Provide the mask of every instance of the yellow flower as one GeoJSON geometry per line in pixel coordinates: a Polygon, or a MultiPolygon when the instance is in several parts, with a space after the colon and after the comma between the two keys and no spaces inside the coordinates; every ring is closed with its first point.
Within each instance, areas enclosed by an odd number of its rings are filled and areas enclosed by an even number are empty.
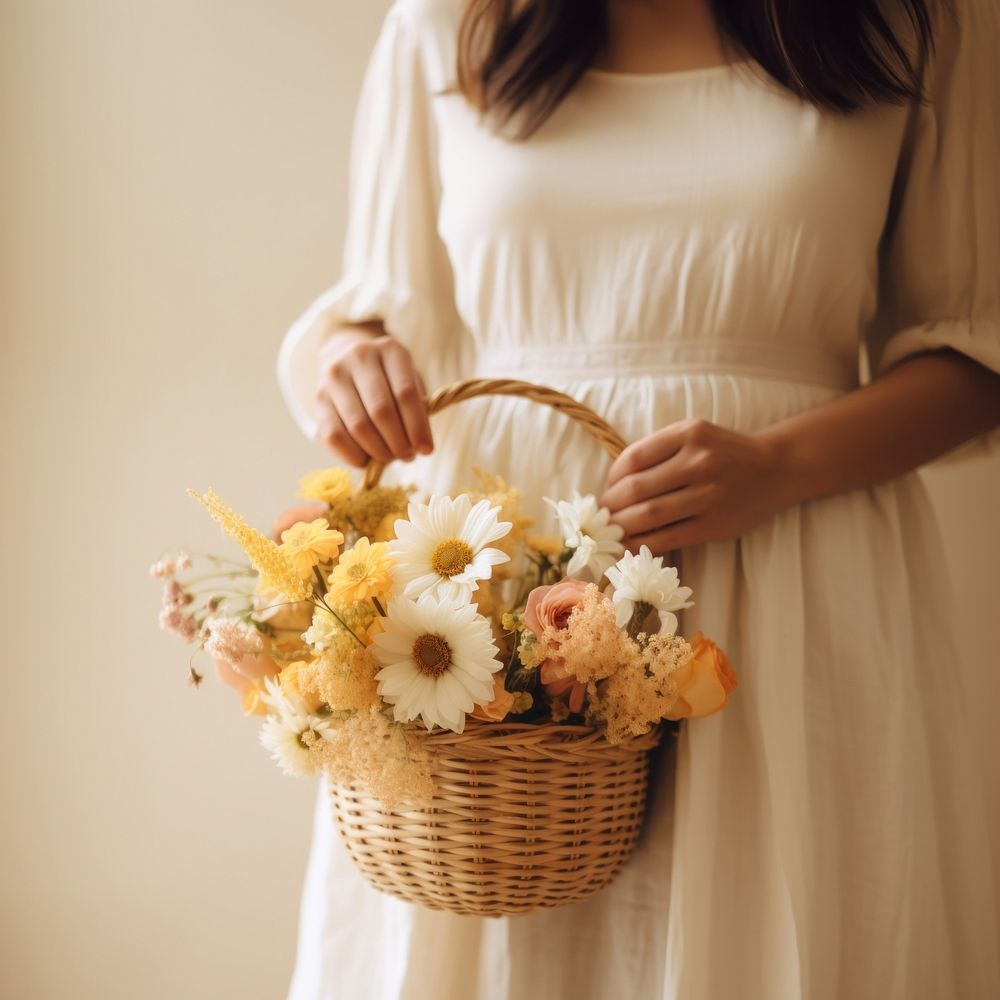
{"type": "Polygon", "coordinates": [[[266,693],[263,685],[260,681],[256,681],[247,686],[242,695],[242,704],[244,715],[250,716],[253,715],[266,715],[268,710],[262,696],[266,693]]]}
{"type": "Polygon", "coordinates": [[[528,535],[525,540],[525,546],[532,550],[550,558],[555,559],[563,552],[566,547],[564,542],[561,538],[550,535],[528,535]]]}
{"type": "Polygon", "coordinates": [[[512,705],[510,714],[520,714],[526,712],[532,708],[534,701],[533,696],[527,691],[514,692],[514,700],[512,705]]]}
{"type": "Polygon", "coordinates": [[[383,487],[379,486],[359,492],[332,505],[329,515],[330,524],[346,532],[350,529],[362,535],[378,541],[395,537],[391,533],[387,536],[378,534],[382,526],[390,517],[389,530],[397,517],[404,516],[408,506],[410,487],[391,486],[383,487]]]}
{"type": "Polygon", "coordinates": [[[343,651],[343,655],[338,655],[339,651],[331,649],[319,662],[320,669],[316,675],[316,689],[323,702],[336,712],[358,712],[380,704],[375,676],[379,668],[369,651],[354,644],[343,651]]]}
{"type": "Polygon", "coordinates": [[[396,537],[395,532],[395,523],[402,515],[398,512],[390,512],[383,517],[376,528],[373,536],[376,541],[388,542],[396,537]]]}
{"type": "Polygon", "coordinates": [[[313,470],[300,480],[300,489],[298,496],[304,499],[315,500],[330,504],[334,504],[351,495],[353,488],[350,475],[344,468],[329,468],[321,470],[313,470]]]}
{"type": "Polygon", "coordinates": [[[352,548],[344,552],[329,577],[328,601],[357,601],[386,595],[391,588],[393,560],[388,556],[388,544],[384,542],[371,543],[367,537],[360,537],[352,548]]]}
{"type": "Polygon", "coordinates": [[[262,584],[265,588],[279,591],[292,601],[303,601],[312,596],[312,586],[307,572],[303,573],[288,553],[264,535],[249,525],[244,518],[223,502],[212,489],[201,495],[189,489],[188,494],[198,499],[229,536],[239,544],[260,576],[262,584]]]}
{"type": "Polygon", "coordinates": [[[310,712],[316,713],[324,701],[318,691],[317,665],[314,661],[298,660],[285,665],[278,676],[279,684],[283,693],[288,697],[301,699],[308,707],[310,712]]]}
{"type": "MultiPolygon", "coordinates": [[[[502,539],[497,541],[496,547],[511,557],[515,555],[518,543],[522,541],[526,529],[532,525],[534,519],[523,514],[521,510],[523,495],[519,488],[509,487],[501,476],[490,473],[476,466],[472,471],[477,478],[479,488],[466,491],[473,504],[484,498],[489,500],[491,506],[498,506],[500,510],[498,516],[501,521],[509,522],[511,526],[509,533],[502,539]]],[[[502,570],[497,575],[505,575],[502,570]]]]}
{"type": "Polygon", "coordinates": [[[308,575],[317,564],[335,559],[344,540],[343,533],[331,528],[325,518],[318,518],[310,522],[299,522],[281,534],[281,549],[288,554],[301,573],[308,575]]]}

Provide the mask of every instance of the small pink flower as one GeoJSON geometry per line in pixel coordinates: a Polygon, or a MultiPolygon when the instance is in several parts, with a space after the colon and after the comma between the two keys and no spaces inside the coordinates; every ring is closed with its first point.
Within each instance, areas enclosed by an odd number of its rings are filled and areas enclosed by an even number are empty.
{"type": "Polygon", "coordinates": [[[237,619],[229,618],[220,618],[209,622],[209,638],[205,641],[204,650],[214,659],[220,659],[232,665],[234,669],[240,670],[239,665],[248,657],[261,653],[263,649],[263,641],[260,634],[256,629],[237,619]]]}
{"type": "Polygon", "coordinates": [[[174,562],[168,558],[164,557],[151,565],[149,569],[150,576],[156,579],[165,580],[169,580],[175,575],[177,568],[174,562]]]}
{"type": "Polygon", "coordinates": [[[186,642],[193,642],[197,635],[197,625],[193,616],[186,615],[174,608],[164,607],[161,611],[159,617],[159,626],[165,631],[171,632],[177,635],[186,642]]]}
{"type": "Polygon", "coordinates": [[[196,638],[198,629],[196,619],[186,609],[193,599],[171,575],[165,578],[164,588],[159,623],[162,629],[176,634],[185,641],[190,642],[196,638]]]}

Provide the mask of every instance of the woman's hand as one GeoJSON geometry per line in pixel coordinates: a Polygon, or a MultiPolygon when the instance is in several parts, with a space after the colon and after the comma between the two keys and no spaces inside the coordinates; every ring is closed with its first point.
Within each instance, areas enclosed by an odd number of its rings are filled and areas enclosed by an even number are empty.
{"type": "Polygon", "coordinates": [[[372,458],[383,463],[396,459],[411,460],[417,453],[428,454],[434,449],[426,408],[424,385],[407,349],[384,331],[380,323],[337,328],[329,335],[320,353],[320,383],[316,394],[319,406],[318,436],[336,455],[351,465],[362,467],[372,458]]]}
{"type": "Polygon", "coordinates": [[[734,431],[698,418],[675,422],[627,447],[613,464],[600,502],[612,511],[612,520],[625,529],[624,543],[635,552],[644,543],[655,555],[706,542],[737,538],[786,507],[782,462],[777,448],[764,437],[734,431]]]}

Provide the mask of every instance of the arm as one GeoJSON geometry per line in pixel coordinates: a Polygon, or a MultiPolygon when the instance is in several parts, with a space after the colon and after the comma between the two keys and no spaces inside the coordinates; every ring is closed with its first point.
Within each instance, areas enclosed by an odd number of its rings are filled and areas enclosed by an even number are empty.
{"type": "Polygon", "coordinates": [[[612,466],[601,501],[611,509],[615,521],[623,526],[631,549],[645,543],[656,553],[740,536],[787,507],[816,498],[869,486],[910,471],[971,438],[1000,425],[1000,375],[954,350],[925,352],[895,366],[867,386],[748,435],[701,420],[678,421],[628,447],[612,466]]]}
{"type": "Polygon", "coordinates": [[[773,447],[789,504],[871,485],[913,470],[965,442],[1000,425],[1000,375],[955,350],[945,349],[909,357],[864,387],[814,409],[785,419],[757,434],[773,447]]]}

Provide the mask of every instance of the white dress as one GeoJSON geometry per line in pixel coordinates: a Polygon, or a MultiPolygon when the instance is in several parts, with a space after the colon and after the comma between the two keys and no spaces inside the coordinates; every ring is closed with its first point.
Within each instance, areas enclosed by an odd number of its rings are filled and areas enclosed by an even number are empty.
{"type": "MultiPolygon", "coordinates": [[[[458,95],[437,93],[450,82],[460,0],[398,0],[384,22],[363,87],[353,140],[350,222],[342,274],[287,333],[278,369],[288,404],[306,434],[313,434],[317,311],[330,306],[347,320],[378,316],[413,352],[431,387],[464,374],[510,375],[555,386],[590,404],[631,441],[688,415],[749,432],[853,390],[859,383],[859,348],[867,351],[875,373],[920,350],[948,345],[1000,371],[1000,148],[998,136],[1000,17],[996,0],[959,0],[960,27],[943,21],[929,75],[931,105],[875,108],[846,117],[801,102],[770,80],[756,63],[643,76],[590,71],[537,134],[522,144],[492,136],[458,95]]],[[[689,547],[675,558],[697,604],[680,615],[682,632],[702,629],[727,650],[741,683],[726,711],[690,725],[657,759],[647,824],[635,856],[613,885],[581,904],[513,919],[476,919],[419,909],[369,888],[336,840],[321,791],[290,1000],[661,1000],[985,1000],[1000,997],[995,856],[985,824],[980,771],[971,756],[954,675],[940,538],[920,477],[912,475],[789,508],[739,539],[689,547]]],[[[601,490],[609,459],[561,415],[522,401],[496,397],[464,404],[435,418],[436,454],[390,471],[429,490],[461,487],[478,464],[521,486],[542,518],[541,496],[601,490]]],[[[950,453],[950,461],[999,441],[986,434],[950,453]]]]}

